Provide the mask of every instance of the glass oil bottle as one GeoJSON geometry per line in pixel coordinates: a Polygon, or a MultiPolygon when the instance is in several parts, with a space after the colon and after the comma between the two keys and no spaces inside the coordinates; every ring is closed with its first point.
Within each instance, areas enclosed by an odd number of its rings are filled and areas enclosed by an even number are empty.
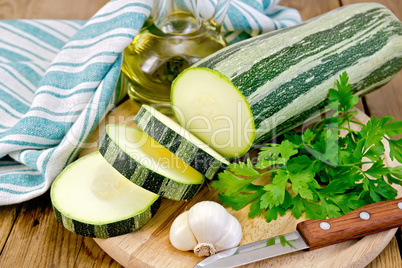
{"type": "Polygon", "coordinates": [[[140,104],[148,104],[167,114],[171,113],[170,104],[170,89],[172,81],[176,78],[179,73],[201,59],[226,46],[226,42],[220,31],[221,26],[231,0],[155,0],[151,16],[130,45],[125,49],[124,54],[120,84],[128,93],[131,100],[140,104]]]}

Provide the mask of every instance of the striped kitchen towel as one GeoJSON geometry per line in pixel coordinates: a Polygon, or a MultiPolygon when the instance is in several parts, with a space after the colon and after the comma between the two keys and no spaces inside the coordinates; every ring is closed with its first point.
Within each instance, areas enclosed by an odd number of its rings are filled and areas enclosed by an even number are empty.
{"type": "MultiPolygon", "coordinates": [[[[55,178],[65,166],[72,162],[84,146],[90,146],[85,142],[106,113],[114,107],[120,93],[115,87],[120,71],[123,50],[134,38],[151,12],[152,0],[116,0],[109,2],[88,21],[46,20],[18,20],[0,21],[0,205],[19,203],[36,197],[47,191],[55,178]]],[[[223,28],[229,44],[257,34],[297,24],[301,21],[299,13],[295,10],[278,6],[279,0],[233,0],[226,16],[223,28]]]]}

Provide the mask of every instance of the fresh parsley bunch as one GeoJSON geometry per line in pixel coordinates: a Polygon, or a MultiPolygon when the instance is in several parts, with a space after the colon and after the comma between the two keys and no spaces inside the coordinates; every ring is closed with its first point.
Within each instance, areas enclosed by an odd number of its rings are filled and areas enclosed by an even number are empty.
{"type": "Polygon", "coordinates": [[[249,218],[263,213],[268,222],[277,219],[278,215],[284,215],[288,209],[297,218],[301,217],[304,212],[307,218],[319,219],[338,217],[364,205],[385,200],[390,200],[396,198],[397,192],[390,184],[394,183],[402,185],[402,166],[386,167],[384,161],[385,148],[382,141],[386,140],[389,145],[389,157],[402,163],[402,139],[393,140],[389,139],[402,133],[402,121],[392,121],[393,117],[384,117],[379,120],[374,116],[365,124],[353,121],[356,111],[351,111],[358,101],[358,97],[353,95],[348,79],[348,75],[344,71],[337,82],[337,90],[330,89],[328,106],[334,113],[320,120],[310,128],[302,132],[293,131],[286,134],[282,142],[268,144],[260,149],[255,167],[249,158],[245,162],[233,163],[229,165],[229,169],[218,174],[218,179],[212,183],[212,187],[220,190],[219,196],[225,205],[231,205],[233,209],[238,210],[250,203],[249,218]],[[270,181],[264,185],[258,184],[255,180],[269,175],[270,181]],[[352,129],[353,123],[361,125],[360,132],[352,129]],[[363,170],[363,165],[369,168],[363,170]]]}

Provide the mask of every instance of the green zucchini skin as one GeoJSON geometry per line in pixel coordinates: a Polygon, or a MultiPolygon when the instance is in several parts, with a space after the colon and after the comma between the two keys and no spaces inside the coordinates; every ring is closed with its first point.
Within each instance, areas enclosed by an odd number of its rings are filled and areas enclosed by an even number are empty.
{"type": "Polygon", "coordinates": [[[136,161],[128,154],[119,147],[107,133],[107,126],[102,133],[98,143],[98,150],[108,163],[112,166],[124,176],[132,182],[141,187],[154,193],[166,198],[177,201],[182,200],[187,200],[192,199],[201,187],[203,183],[197,184],[186,184],[177,182],[158,173],[142,165],[136,161]]]}
{"type": "MultiPolygon", "coordinates": [[[[133,121],[146,133],[159,143],[177,156],[189,165],[202,174],[208,179],[213,179],[216,174],[228,168],[229,161],[225,163],[217,159],[182,135],[178,133],[164,123],[156,117],[151,114],[153,113],[147,110],[143,104],[133,121]]],[[[183,131],[187,131],[184,128],[183,131]]],[[[172,119],[166,118],[170,120],[172,119]]]]}
{"type": "Polygon", "coordinates": [[[369,93],[390,81],[402,69],[402,24],[390,10],[376,2],[350,5],[337,9],[296,26],[261,35],[224,48],[195,64],[193,68],[201,67],[210,69],[227,77],[240,91],[245,97],[250,106],[252,112],[257,134],[254,144],[259,144],[268,141],[281,134],[300,125],[325,107],[329,89],[335,87],[335,82],[343,71],[348,71],[353,92],[359,96],[369,93]]]}
{"type": "Polygon", "coordinates": [[[147,224],[155,214],[159,208],[161,203],[161,197],[159,197],[152,205],[140,214],[120,221],[111,223],[98,225],[85,223],[71,218],[61,212],[54,206],[53,207],[54,214],[58,222],[64,226],[68,230],[74,233],[84,236],[95,238],[108,238],[126,234],[134,231],[138,230],[147,224]]]}

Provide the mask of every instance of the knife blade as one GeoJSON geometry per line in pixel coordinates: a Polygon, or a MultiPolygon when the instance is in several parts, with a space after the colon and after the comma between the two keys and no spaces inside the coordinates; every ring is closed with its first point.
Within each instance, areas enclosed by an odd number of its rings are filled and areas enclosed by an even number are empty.
{"type": "Polygon", "coordinates": [[[206,258],[197,264],[194,268],[231,267],[235,267],[302,250],[312,250],[350,240],[402,226],[402,198],[393,200],[380,202],[364,206],[337,218],[318,220],[313,219],[304,221],[297,224],[296,230],[289,233],[266,239],[227,250],[215,254],[206,258]]]}

